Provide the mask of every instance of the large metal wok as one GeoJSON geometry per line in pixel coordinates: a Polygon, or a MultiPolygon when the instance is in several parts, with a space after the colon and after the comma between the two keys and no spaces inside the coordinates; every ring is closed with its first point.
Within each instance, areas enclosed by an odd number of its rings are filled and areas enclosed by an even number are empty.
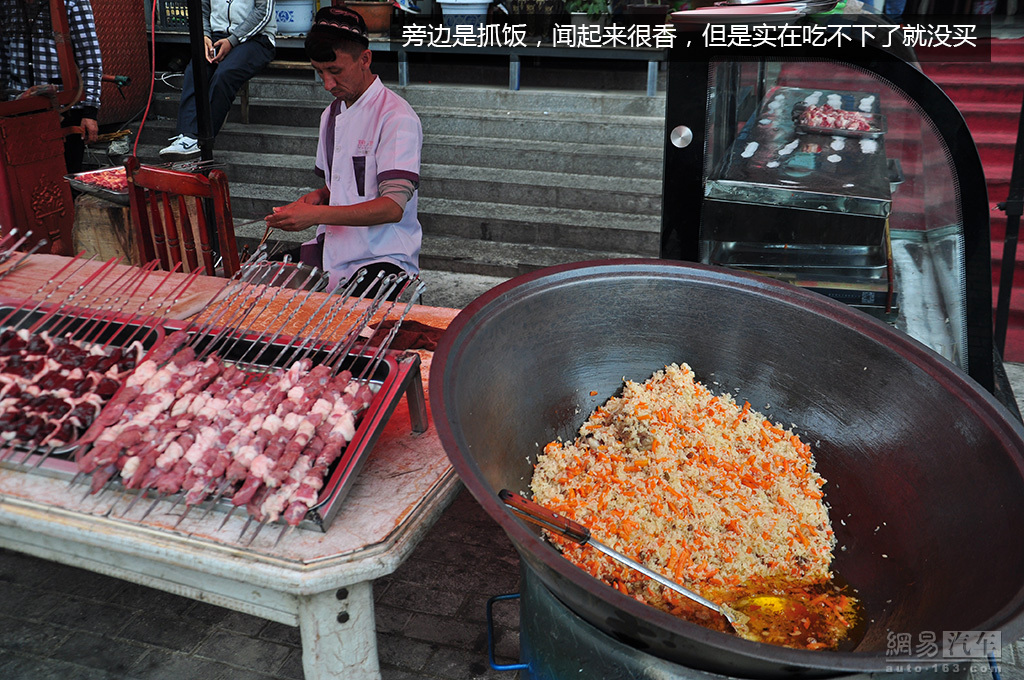
{"type": "Polygon", "coordinates": [[[889,649],[887,633],[934,633],[941,646],[944,631],[999,630],[1005,644],[1024,634],[1024,487],[1024,427],[971,379],[923,346],[862,313],[818,295],[763,278],[710,267],[658,261],[617,260],[561,266],[518,277],[489,291],[463,310],[448,329],[433,360],[429,390],[435,422],[446,451],[467,488],[510,537],[523,560],[564,604],[602,631],[656,656],[695,668],[742,677],[818,676],[885,671],[901,661],[889,649]],[[572,566],[497,499],[501,487],[527,493],[533,463],[545,443],[557,437],[571,438],[592,409],[620,389],[623,377],[641,381],[669,362],[685,362],[713,389],[730,392],[807,438],[816,454],[838,539],[834,570],[857,589],[869,621],[862,642],[851,652],[793,650],[750,642],[692,624],[636,602],[572,566]]]}

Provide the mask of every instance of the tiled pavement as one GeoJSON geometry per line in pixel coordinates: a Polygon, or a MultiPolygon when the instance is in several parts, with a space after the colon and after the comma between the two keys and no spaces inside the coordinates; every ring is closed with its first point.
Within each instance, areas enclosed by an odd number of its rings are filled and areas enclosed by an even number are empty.
{"type": "MultiPolygon", "coordinates": [[[[13,680],[302,680],[299,629],[82,570],[0,549],[0,679],[13,680]]],[[[451,680],[513,678],[513,673],[492,671],[487,662],[485,603],[491,595],[518,590],[518,559],[505,535],[464,489],[407,561],[393,574],[374,585],[380,661],[384,680],[451,680]]],[[[507,663],[515,659],[518,649],[517,618],[514,606],[494,608],[497,656],[507,663]]]]}

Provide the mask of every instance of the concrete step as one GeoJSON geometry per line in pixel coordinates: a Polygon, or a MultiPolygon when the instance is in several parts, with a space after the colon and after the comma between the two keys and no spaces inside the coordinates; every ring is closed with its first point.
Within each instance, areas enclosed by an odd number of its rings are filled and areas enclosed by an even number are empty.
{"type": "Polygon", "coordinates": [[[613,251],[560,248],[532,245],[500,243],[453,237],[424,234],[419,264],[423,269],[447,271],[496,277],[512,277],[548,266],[588,260],[631,257],[631,255],[613,251]]]}
{"type": "MultiPolygon", "coordinates": [[[[415,82],[405,87],[385,81],[385,85],[401,96],[415,109],[422,107],[456,107],[510,111],[578,113],[599,115],[664,116],[665,94],[649,97],[642,93],[599,93],[574,90],[533,88],[514,91],[505,88],[465,85],[449,85],[441,86],[415,82]]],[[[329,104],[332,97],[310,73],[285,77],[260,75],[249,81],[249,100],[269,99],[318,104],[321,109],[329,104]]]]}
{"type": "Polygon", "coordinates": [[[650,215],[661,214],[661,181],[654,179],[630,179],[619,177],[584,176],[552,172],[444,165],[425,164],[421,168],[421,197],[442,197],[465,201],[489,202],[519,206],[546,206],[554,208],[583,209],[608,213],[620,213],[650,215]]]}
{"type": "Polygon", "coordinates": [[[516,139],[469,138],[459,135],[432,134],[424,138],[422,157],[423,163],[429,163],[544,171],[569,174],[614,176],[642,179],[662,179],[663,148],[651,146],[640,147],[601,142],[569,142],[516,139]]]}
{"type": "MultiPolygon", "coordinates": [[[[590,114],[558,112],[526,112],[492,109],[487,110],[446,107],[421,106],[416,109],[425,135],[461,136],[468,138],[500,138],[555,142],[592,143],[661,148],[664,125],[664,117],[590,114]]],[[[286,127],[292,130],[309,128],[315,134],[323,107],[318,104],[285,100],[260,99],[250,101],[250,125],[265,127],[286,127]]],[[[177,101],[166,94],[161,100],[155,100],[153,111],[157,119],[173,120],[176,116],[177,101]]],[[[227,118],[230,123],[241,123],[240,110],[237,103],[227,118]]]]}
{"type": "MultiPolygon", "coordinates": [[[[514,138],[470,138],[460,135],[429,134],[424,137],[422,163],[457,164],[469,167],[489,167],[553,172],[569,174],[615,176],[642,179],[660,179],[662,174],[663,147],[648,146],[640,147],[623,144],[549,141],[514,138]]],[[[259,140],[258,155],[263,158],[290,155],[301,157],[310,169],[314,162],[317,142],[315,129],[251,124],[247,126],[229,122],[217,137],[214,154],[217,159],[227,159],[236,153],[256,153],[254,140],[259,140]]],[[[140,155],[145,161],[156,162],[159,151],[175,133],[173,120],[148,120],[143,131],[140,155]]]]}
{"type": "MultiPolygon", "coordinates": [[[[416,111],[421,121],[424,135],[456,135],[471,138],[500,138],[583,143],[598,141],[620,145],[661,146],[664,124],[664,118],[619,115],[611,116],[596,114],[557,112],[541,112],[489,109],[470,109],[459,107],[418,106],[416,111]]],[[[262,99],[250,101],[250,120],[252,124],[271,126],[317,127],[323,107],[305,103],[285,100],[262,99]]],[[[234,122],[240,120],[234,111],[227,120],[234,122]]]]}
{"type": "MultiPolygon", "coordinates": [[[[317,129],[313,128],[233,123],[228,121],[217,136],[214,147],[214,157],[218,158],[222,152],[237,151],[256,151],[270,158],[283,154],[302,156],[310,159],[311,164],[315,156],[317,144],[317,129]]],[[[148,119],[142,131],[140,146],[155,150],[152,156],[140,155],[149,160],[158,160],[158,150],[167,144],[167,139],[175,135],[176,124],[174,120],[166,119],[148,119]]]]}
{"type": "MultiPolygon", "coordinates": [[[[247,182],[235,182],[229,184],[233,218],[247,220],[259,218],[269,214],[273,207],[292,202],[315,188],[313,184],[306,186],[285,186],[247,182]]],[[[262,226],[259,233],[262,235],[262,226]]]]}
{"type": "Polygon", "coordinates": [[[516,205],[424,197],[419,204],[419,217],[425,233],[491,242],[505,242],[615,251],[632,255],[654,257],[660,252],[660,215],[639,215],[553,208],[548,206],[516,205]]]}

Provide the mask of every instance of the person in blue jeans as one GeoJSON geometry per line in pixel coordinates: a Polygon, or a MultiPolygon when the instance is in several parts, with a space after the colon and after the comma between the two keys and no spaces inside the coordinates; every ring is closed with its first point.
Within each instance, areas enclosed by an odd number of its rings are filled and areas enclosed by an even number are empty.
{"type": "MultiPolygon", "coordinates": [[[[202,0],[204,41],[209,80],[210,111],[213,134],[217,134],[224,123],[236,94],[246,82],[259,72],[275,57],[276,18],[274,11],[274,0],[202,0]]],[[[185,70],[177,121],[177,136],[170,139],[170,144],[160,151],[161,158],[167,160],[183,160],[196,158],[201,154],[197,137],[198,125],[192,66],[190,62],[185,70]]]]}
{"type": "Polygon", "coordinates": [[[883,14],[892,24],[900,24],[906,3],[906,0],[885,0],[883,7],[883,14]]]}

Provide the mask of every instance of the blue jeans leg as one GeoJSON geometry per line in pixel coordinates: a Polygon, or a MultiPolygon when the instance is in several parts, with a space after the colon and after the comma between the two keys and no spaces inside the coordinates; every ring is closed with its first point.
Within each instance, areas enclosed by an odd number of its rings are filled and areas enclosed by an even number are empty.
{"type": "MultiPolygon", "coordinates": [[[[214,136],[218,134],[225,121],[235,97],[241,86],[263,69],[273,59],[275,52],[273,48],[268,48],[261,41],[252,40],[241,43],[232,49],[219,65],[207,65],[209,80],[211,122],[214,136]]],[[[198,128],[192,73],[192,63],[186,67],[179,107],[177,133],[196,137],[198,128]]]]}

